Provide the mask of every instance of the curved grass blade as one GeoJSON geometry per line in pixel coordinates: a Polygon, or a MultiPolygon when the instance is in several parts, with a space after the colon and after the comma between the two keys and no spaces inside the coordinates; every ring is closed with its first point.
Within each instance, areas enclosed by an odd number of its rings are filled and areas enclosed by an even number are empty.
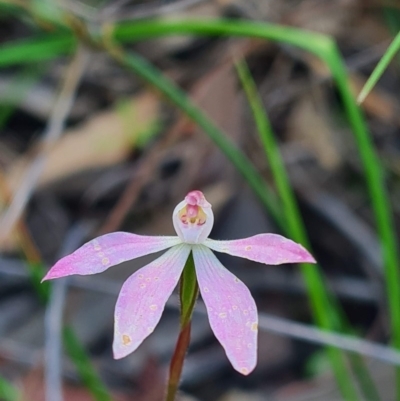
{"type": "MultiPolygon", "coordinates": [[[[288,235],[311,251],[310,243],[294,192],[281,155],[280,150],[261,99],[258,93],[256,86],[245,61],[236,62],[237,71],[248,100],[267,159],[270,165],[275,184],[282,203],[287,225],[286,231],[288,235]]],[[[318,265],[302,264],[301,268],[312,304],[314,316],[320,327],[329,329],[336,326],[335,323],[341,320],[340,325],[342,330],[349,331],[349,324],[343,314],[336,316],[341,309],[336,300],[329,292],[318,265]]],[[[365,367],[359,355],[349,355],[352,364],[366,399],[376,401],[380,398],[368,371],[365,367]]],[[[334,372],[340,386],[352,397],[357,397],[351,391],[351,380],[347,377],[347,373],[342,369],[341,364],[334,365],[334,372]]],[[[337,359],[331,357],[336,352],[341,356],[340,351],[328,347],[328,354],[335,363],[337,359]]]]}
{"type": "Polygon", "coordinates": [[[11,65],[31,63],[48,60],[52,59],[61,55],[72,53],[76,47],[78,40],[71,34],[66,33],[64,34],[56,34],[52,35],[48,34],[30,39],[21,40],[4,44],[0,47],[0,67],[7,67],[11,65]]]}

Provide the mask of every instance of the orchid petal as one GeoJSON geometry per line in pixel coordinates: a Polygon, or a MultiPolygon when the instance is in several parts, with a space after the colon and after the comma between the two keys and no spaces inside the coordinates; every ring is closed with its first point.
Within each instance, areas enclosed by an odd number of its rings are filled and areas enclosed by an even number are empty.
{"type": "Polygon", "coordinates": [[[208,239],[203,244],[216,251],[224,253],[271,265],[276,265],[286,263],[315,263],[316,261],[304,247],[282,236],[275,234],[260,234],[254,236],[242,239],[225,241],[219,241],[208,239]]]}
{"type": "Polygon", "coordinates": [[[123,232],[115,232],[98,237],[88,242],[71,254],[58,261],[49,271],[43,280],[48,280],[75,274],[82,275],[96,274],[104,271],[110,267],[126,261],[169,248],[182,242],[178,237],[166,236],[144,236],[123,232]]]}
{"type": "Polygon", "coordinates": [[[134,351],[142,342],[147,336],[151,334],[160,319],[166,303],[177,284],[191,249],[189,245],[183,244],[175,246],[153,262],[140,269],[127,279],[123,285],[116,304],[115,313],[114,341],[113,345],[114,357],[116,360],[122,358],[134,351]]]}
{"type": "Polygon", "coordinates": [[[249,289],[235,276],[226,269],[209,249],[202,245],[197,245],[192,247],[200,293],[206,305],[211,327],[216,337],[224,348],[228,358],[236,370],[245,375],[249,374],[256,366],[257,358],[257,332],[258,320],[256,304],[250,293],[249,289]]]}

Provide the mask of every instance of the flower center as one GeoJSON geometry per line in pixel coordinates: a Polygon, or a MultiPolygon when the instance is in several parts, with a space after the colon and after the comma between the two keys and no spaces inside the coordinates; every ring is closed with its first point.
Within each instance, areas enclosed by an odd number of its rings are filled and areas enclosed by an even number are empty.
{"type": "Polygon", "coordinates": [[[176,206],[173,213],[173,223],[175,230],[182,242],[190,244],[198,244],[204,242],[210,233],[213,226],[214,218],[210,203],[208,203],[201,191],[190,191],[183,201],[176,206]]]}
{"type": "Polygon", "coordinates": [[[200,206],[196,205],[187,204],[186,206],[179,211],[178,215],[181,222],[185,225],[195,225],[200,226],[206,223],[207,217],[203,210],[200,206]]]}

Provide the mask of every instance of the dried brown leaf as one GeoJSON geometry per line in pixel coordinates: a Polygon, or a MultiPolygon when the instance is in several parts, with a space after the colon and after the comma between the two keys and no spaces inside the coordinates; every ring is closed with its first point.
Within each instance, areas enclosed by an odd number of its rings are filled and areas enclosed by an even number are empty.
{"type": "MultiPolygon", "coordinates": [[[[124,161],[135,146],[140,136],[152,131],[157,121],[159,100],[155,94],[147,92],[135,97],[127,102],[122,106],[95,115],[78,128],[67,131],[54,147],[48,151],[48,158],[45,169],[40,178],[39,187],[86,170],[109,166],[124,161]]],[[[31,157],[24,155],[13,164],[6,178],[13,191],[17,187],[21,177],[30,165],[31,157]]]]}

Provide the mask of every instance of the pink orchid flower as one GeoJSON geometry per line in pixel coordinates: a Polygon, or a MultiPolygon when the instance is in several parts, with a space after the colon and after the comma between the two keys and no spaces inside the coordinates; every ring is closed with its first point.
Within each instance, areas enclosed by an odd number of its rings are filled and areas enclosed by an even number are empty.
{"type": "Polygon", "coordinates": [[[58,261],[49,271],[43,280],[48,280],[75,274],[86,275],[103,272],[110,267],[135,258],[170,248],[167,252],[129,277],[123,285],[116,304],[113,351],[116,360],[133,352],[154,329],[160,319],[166,303],[178,282],[190,252],[193,254],[200,292],[206,306],[211,327],[215,335],[225,350],[228,358],[236,370],[246,376],[256,367],[257,357],[257,336],[258,318],[256,304],[248,288],[222,265],[211,250],[249,259],[257,262],[273,265],[288,263],[308,262],[315,263],[314,258],[300,245],[279,235],[273,234],[261,234],[238,240],[217,241],[207,238],[213,226],[214,218],[211,205],[200,191],[192,191],[178,204],[173,212],[173,224],[178,236],[144,236],[123,232],[117,232],[101,236],[90,241],[74,252],[58,261]]]}

